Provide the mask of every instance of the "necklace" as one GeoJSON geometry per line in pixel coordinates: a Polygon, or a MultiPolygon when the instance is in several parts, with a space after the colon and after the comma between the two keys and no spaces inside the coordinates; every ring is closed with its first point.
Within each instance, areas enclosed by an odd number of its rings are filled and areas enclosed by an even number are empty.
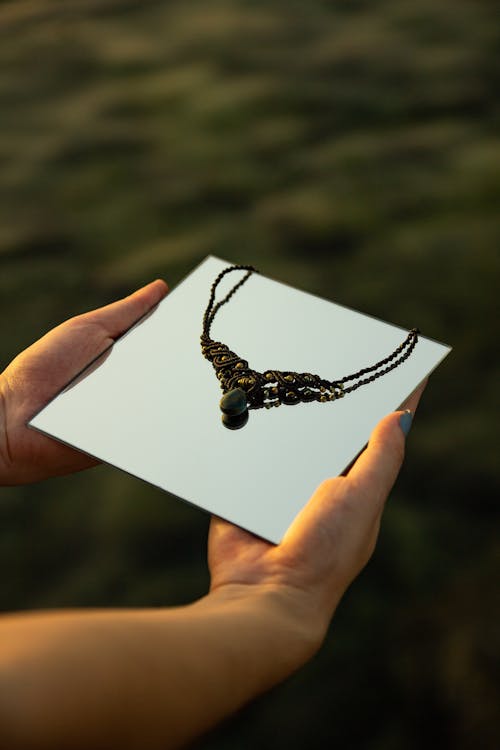
{"type": "Polygon", "coordinates": [[[248,409],[268,408],[315,401],[326,402],[338,399],[362,386],[367,385],[402,364],[410,355],[418,340],[419,329],[415,328],[410,330],[405,340],[388,356],[373,365],[363,368],[352,374],[330,381],[315,374],[275,370],[267,370],[261,373],[249,367],[248,362],[229,349],[226,344],[213,340],[210,335],[210,328],[220,307],[228,302],[235,293],[257,269],[250,265],[233,265],[220,272],[212,285],[209,301],[203,317],[203,329],[200,339],[203,356],[211,362],[224,394],[220,402],[223,424],[230,429],[238,429],[244,426],[248,420],[248,409]],[[215,292],[222,278],[228,273],[242,270],[248,271],[222,300],[215,304],[215,292]]]}

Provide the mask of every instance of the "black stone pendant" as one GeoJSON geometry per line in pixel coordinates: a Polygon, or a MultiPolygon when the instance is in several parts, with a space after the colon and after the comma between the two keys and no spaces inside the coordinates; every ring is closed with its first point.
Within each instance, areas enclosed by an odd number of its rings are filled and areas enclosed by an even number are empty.
{"type": "Polygon", "coordinates": [[[247,423],[248,419],[247,397],[245,392],[240,388],[234,388],[223,396],[220,402],[220,406],[222,413],[222,421],[225,426],[230,429],[239,429],[247,423]]]}
{"type": "Polygon", "coordinates": [[[230,416],[226,414],[222,414],[222,421],[225,427],[229,429],[234,430],[242,428],[247,423],[249,418],[249,413],[246,409],[244,412],[238,415],[234,416],[230,416]]]}
{"type": "Polygon", "coordinates": [[[223,396],[220,402],[220,407],[223,414],[230,416],[236,416],[241,414],[247,410],[247,402],[246,393],[240,388],[236,388],[231,390],[223,396]]]}

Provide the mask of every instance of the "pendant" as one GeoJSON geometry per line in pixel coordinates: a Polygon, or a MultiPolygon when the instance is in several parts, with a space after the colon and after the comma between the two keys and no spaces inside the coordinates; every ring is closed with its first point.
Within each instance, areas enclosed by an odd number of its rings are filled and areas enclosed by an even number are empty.
{"type": "Polygon", "coordinates": [[[222,412],[222,421],[225,427],[229,429],[239,429],[247,423],[249,417],[246,394],[244,390],[240,388],[235,388],[224,394],[220,401],[220,408],[222,412]]]}

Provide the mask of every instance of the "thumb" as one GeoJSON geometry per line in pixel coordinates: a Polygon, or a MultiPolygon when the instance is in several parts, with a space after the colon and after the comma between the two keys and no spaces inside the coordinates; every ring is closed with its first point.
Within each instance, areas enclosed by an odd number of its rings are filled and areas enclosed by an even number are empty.
{"type": "Polygon", "coordinates": [[[113,340],[117,338],[141,318],[165,296],[168,290],[166,283],[158,279],[123,299],[98,309],[78,315],[57,326],[15,358],[3,373],[6,382],[10,383],[11,390],[15,391],[18,402],[21,385],[25,392],[22,402],[31,404],[35,400],[34,407],[43,404],[80,371],[112,345],[113,340]]]}
{"type": "Polygon", "coordinates": [[[347,473],[347,480],[360,494],[360,498],[367,498],[375,510],[381,511],[386,499],[396,480],[404,458],[406,437],[411,426],[414,413],[427,382],[425,380],[411,396],[405,404],[410,408],[405,411],[397,411],[388,415],[380,421],[371,434],[367,447],[360,455],[347,473]]]}
{"type": "Polygon", "coordinates": [[[405,455],[405,435],[404,428],[411,423],[412,413],[408,411],[391,413],[380,421],[373,431],[367,446],[351,467],[346,478],[351,488],[355,490],[360,502],[369,504],[372,513],[378,514],[382,509],[384,503],[398,476],[405,455]]]}
{"type": "Polygon", "coordinates": [[[147,313],[166,296],[169,287],[163,280],[159,279],[145,286],[126,297],[103,307],[85,314],[86,322],[94,323],[101,326],[110,338],[117,338],[147,313]]]}

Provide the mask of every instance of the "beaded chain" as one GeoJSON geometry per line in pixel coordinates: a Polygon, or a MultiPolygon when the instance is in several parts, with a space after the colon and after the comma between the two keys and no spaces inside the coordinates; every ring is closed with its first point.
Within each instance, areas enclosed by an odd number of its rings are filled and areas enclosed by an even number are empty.
{"type": "Polygon", "coordinates": [[[226,344],[213,340],[210,335],[210,329],[216,314],[222,305],[226,304],[253,273],[259,273],[252,265],[233,265],[220,272],[212,285],[209,301],[203,317],[203,330],[200,339],[203,356],[211,362],[224,394],[220,402],[223,423],[232,430],[242,427],[248,419],[248,409],[268,408],[314,401],[322,402],[333,401],[373,381],[399,366],[410,356],[418,340],[419,329],[415,328],[410,330],[405,340],[388,356],[373,365],[361,369],[354,373],[332,381],[327,380],[315,374],[289,371],[269,370],[261,373],[249,367],[249,363],[230,350],[226,344]],[[215,293],[220,282],[227,273],[241,270],[248,272],[229,292],[223,299],[215,304],[215,293]]]}

